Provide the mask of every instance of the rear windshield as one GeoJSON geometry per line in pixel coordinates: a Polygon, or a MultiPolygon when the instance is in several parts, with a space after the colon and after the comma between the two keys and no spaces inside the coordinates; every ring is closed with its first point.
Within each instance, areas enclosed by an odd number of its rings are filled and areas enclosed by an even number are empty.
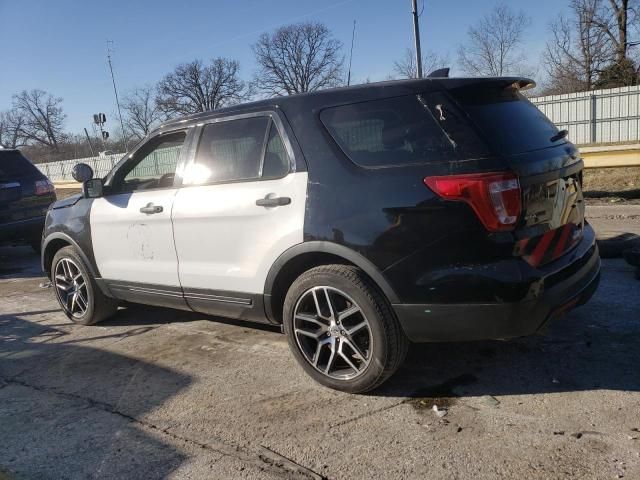
{"type": "Polygon", "coordinates": [[[457,160],[487,156],[487,150],[468,120],[461,112],[445,95],[439,92],[424,94],[403,96],[339,106],[326,109],[321,113],[320,118],[336,142],[353,162],[363,167],[372,168],[446,162],[457,160]]]}
{"type": "Polygon", "coordinates": [[[10,180],[18,178],[41,176],[42,175],[37,168],[33,166],[31,162],[18,151],[4,151],[0,150],[0,180],[10,180]]]}
{"type": "Polygon", "coordinates": [[[470,117],[475,124],[483,133],[489,144],[497,153],[506,154],[516,154],[545,148],[567,142],[563,137],[552,143],[551,138],[559,132],[556,126],[534,105],[515,89],[482,89],[469,87],[450,90],[449,93],[470,117]]]}

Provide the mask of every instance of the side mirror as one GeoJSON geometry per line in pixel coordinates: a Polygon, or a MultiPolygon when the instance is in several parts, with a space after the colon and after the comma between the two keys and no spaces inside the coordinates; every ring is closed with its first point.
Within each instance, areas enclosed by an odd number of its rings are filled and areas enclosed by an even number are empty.
{"type": "Polygon", "coordinates": [[[91,167],[84,163],[80,163],[73,166],[72,172],[72,176],[76,181],[80,183],[84,183],[93,178],[94,173],[91,167]]]}
{"type": "Polygon", "coordinates": [[[96,179],[91,179],[84,182],[82,191],[85,198],[97,198],[103,196],[103,184],[102,179],[98,178],[94,178],[96,179]]]}

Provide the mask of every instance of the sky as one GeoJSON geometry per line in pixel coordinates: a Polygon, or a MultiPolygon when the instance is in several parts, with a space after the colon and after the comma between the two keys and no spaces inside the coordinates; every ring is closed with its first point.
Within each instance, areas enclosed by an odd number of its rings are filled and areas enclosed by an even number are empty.
{"type": "MultiPolygon", "coordinates": [[[[66,130],[75,133],[90,125],[93,113],[106,112],[109,125],[115,130],[116,106],[107,59],[107,40],[112,40],[112,59],[118,91],[121,97],[136,86],[155,83],[178,64],[195,59],[205,60],[220,56],[239,60],[243,79],[250,79],[256,69],[251,45],[261,33],[271,31],[282,25],[303,21],[323,22],[342,43],[348,56],[354,19],[356,24],[352,69],[352,82],[384,80],[393,69],[394,60],[401,58],[406,48],[412,46],[411,0],[239,0],[143,1],[0,0],[0,41],[2,56],[0,63],[0,111],[10,107],[12,94],[27,89],[39,88],[63,99],[63,107],[67,115],[66,130]]],[[[457,46],[465,41],[468,28],[498,2],[492,0],[419,0],[422,49],[449,56],[454,73],[457,46]]],[[[530,63],[537,64],[548,35],[548,23],[567,10],[568,0],[509,0],[508,5],[529,15],[532,22],[525,39],[530,63]]]]}

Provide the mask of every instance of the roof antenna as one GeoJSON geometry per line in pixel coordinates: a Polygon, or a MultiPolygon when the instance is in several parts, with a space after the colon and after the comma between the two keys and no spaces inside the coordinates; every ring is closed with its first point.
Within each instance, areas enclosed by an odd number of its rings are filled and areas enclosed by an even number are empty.
{"type": "Polygon", "coordinates": [[[447,67],[443,68],[437,69],[431,72],[427,77],[430,78],[448,78],[450,69],[449,67],[447,67]]]}
{"type": "Polygon", "coordinates": [[[354,41],[356,24],[356,20],[354,19],[353,23],[353,27],[351,43],[351,47],[349,61],[348,77],[347,82],[347,86],[350,86],[351,72],[352,59],[353,53],[354,41]]]}

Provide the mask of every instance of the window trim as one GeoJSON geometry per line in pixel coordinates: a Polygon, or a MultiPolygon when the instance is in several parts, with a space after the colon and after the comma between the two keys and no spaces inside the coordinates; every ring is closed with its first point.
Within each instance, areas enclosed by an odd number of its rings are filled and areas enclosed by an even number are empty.
{"type": "Polygon", "coordinates": [[[269,119],[263,140],[262,153],[259,169],[259,176],[251,178],[219,181],[214,181],[199,183],[185,183],[181,181],[179,187],[196,187],[240,183],[270,181],[278,180],[284,178],[288,175],[296,172],[296,158],[289,137],[288,137],[283,123],[276,112],[271,110],[264,110],[255,112],[230,115],[212,118],[197,123],[190,146],[187,159],[184,165],[185,170],[196,163],[196,155],[205,127],[210,124],[252,118],[268,117],[269,119]],[[268,138],[272,125],[275,127],[285,147],[286,152],[289,158],[289,169],[282,177],[263,179],[262,177],[264,161],[268,138]]]}
{"type": "Polygon", "coordinates": [[[113,195],[132,194],[139,192],[168,190],[179,188],[182,182],[181,177],[175,176],[172,186],[165,186],[140,190],[124,191],[110,191],[113,187],[113,183],[116,179],[118,174],[134,156],[139,151],[149,143],[160,137],[181,132],[185,132],[185,139],[181,147],[176,166],[176,172],[185,164],[188,159],[187,154],[189,152],[193,137],[194,131],[193,125],[188,126],[182,126],[169,130],[161,131],[139,142],[133,150],[122,158],[111,170],[104,179],[104,185],[110,190],[105,193],[104,197],[108,197],[113,195]]]}

